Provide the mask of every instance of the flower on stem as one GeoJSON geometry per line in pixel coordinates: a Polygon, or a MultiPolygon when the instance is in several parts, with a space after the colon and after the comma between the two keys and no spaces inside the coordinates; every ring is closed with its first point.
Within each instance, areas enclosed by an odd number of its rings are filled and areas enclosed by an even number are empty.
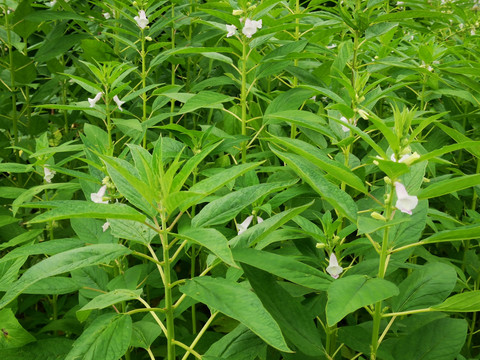
{"type": "MultiPolygon", "coordinates": [[[[341,121],[348,124],[350,123],[348,119],[346,117],[342,116],[340,119],[340,121],[341,121]]],[[[342,130],[346,133],[350,131],[351,130],[347,127],[343,125],[341,125],[342,130]]]]}
{"type": "Polygon", "coordinates": [[[257,30],[262,28],[262,20],[258,20],[258,21],[247,18],[245,21],[244,28],[243,26],[242,32],[247,38],[251,38],[257,31],[257,30]]]}
{"type": "Polygon", "coordinates": [[[227,37],[230,37],[236,35],[237,31],[237,27],[234,25],[226,25],[226,28],[228,32],[227,35],[227,37]]]}
{"type": "Polygon", "coordinates": [[[54,170],[50,170],[46,165],[44,168],[44,179],[47,183],[51,183],[51,181],[56,173],[54,170]]]}
{"type": "Polygon", "coordinates": [[[90,108],[96,107],[95,106],[96,104],[100,99],[102,95],[102,92],[98,92],[94,98],[88,98],[88,102],[90,103],[90,108]]]}
{"type": "Polygon", "coordinates": [[[326,269],[326,271],[333,277],[331,278],[337,279],[342,272],[343,272],[343,269],[340,265],[339,267],[338,261],[334,253],[332,251],[332,255],[331,253],[329,261],[329,265],[326,269]]]}
{"type": "Polygon", "coordinates": [[[397,201],[395,205],[400,211],[408,214],[412,216],[412,210],[417,206],[418,202],[418,197],[414,196],[408,194],[404,185],[399,182],[394,182],[397,197],[397,201]]]}
{"type": "Polygon", "coordinates": [[[108,204],[108,200],[103,200],[107,187],[106,185],[103,185],[99,190],[97,193],[91,193],[90,197],[93,202],[96,203],[108,204]]]}
{"type": "MultiPolygon", "coordinates": [[[[246,231],[251,223],[253,219],[253,215],[249,215],[241,224],[237,224],[238,235],[240,235],[246,231]]],[[[259,224],[263,222],[263,220],[261,217],[257,216],[257,223],[259,224]]]]}
{"type": "Polygon", "coordinates": [[[126,102],[120,100],[116,94],[113,98],[114,101],[117,105],[119,110],[122,111],[124,110],[120,107],[126,102]]]}
{"type": "Polygon", "coordinates": [[[134,19],[139,27],[142,29],[143,29],[147,26],[149,22],[148,18],[147,18],[144,10],[140,10],[137,17],[136,15],[134,18],[134,19]]]}

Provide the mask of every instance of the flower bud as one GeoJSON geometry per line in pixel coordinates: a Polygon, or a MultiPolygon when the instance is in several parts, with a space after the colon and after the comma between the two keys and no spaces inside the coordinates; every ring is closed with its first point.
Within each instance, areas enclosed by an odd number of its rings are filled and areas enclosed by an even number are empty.
{"type": "Polygon", "coordinates": [[[384,216],[377,212],[373,212],[369,215],[373,218],[377,220],[386,221],[388,220],[384,217],[384,216]]]}
{"type": "Polygon", "coordinates": [[[232,13],[232,15],[237,16],[239,16],[243,14],[243,10],[239,9],[234,9],[232,13]]]}

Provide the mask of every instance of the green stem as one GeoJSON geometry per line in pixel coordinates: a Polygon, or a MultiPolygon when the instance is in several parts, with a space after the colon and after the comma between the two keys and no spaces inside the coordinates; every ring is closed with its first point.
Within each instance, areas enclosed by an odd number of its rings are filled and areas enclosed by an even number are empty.
{"type": "Polygon", "coordinates": [[[175,360],[175,346],[174,339],[175,335],[174,328],[174,312],[172,296],[171,275],[171,268],[168,241],[168,235],[166,231],[167,227],[166,222],[166,214],[162,211],[161,216],[162,222],[160,236],[163,250],[164,268],[163,266],[164,272],[165,300],[165,305],[166,313],[165,311],[167,334],[167,360],[175,360]]]}
{"type": "MultiPolygon", "coordinates": [[[[7,46],[9,57],[10,74],[10,78],[11,86],[10,85],[12,104],[12,122],[13,134],[14,146],[17,146],[19,141],[18,132],[18,118],[16,105],[17,101],[16,97],[15,76],[15,70],[13,56],[13,52],[11,36],[11,30],[9,22],[9,17],[7,13],[9,7],[5,5],[5,27],[7,34],[7,46]]],[[[17,162],[19,162],[19,155],[17,149],[16,154],[17,162]]]]}
{"type": "Polygon", "coordinates": [[[334,325],[334,326],[326,328],[326,335],[325,350],[331,360],[335,359],[334,355],[336,350],[336,337],[337,325],[334,325]]]}
{"type": "MultiPolygon", "coordinates": [[[[146,87],[146,76],[147,78],[146,69],[146,63],[145,42],[145,38],[144,29],[141,29],[141,59],[142,71],[141,75],[142,79],[142,88],[145,89],[146,87]]],[[[146,121],[147,115],[147,95],[145,91],[142,95],[143,105],[142,119],[142,123],[146,121]]],[[[146,148],[147,142],[147,131],[145,128],[145,132],[143,140],[143,148],[146,148]]]]}
{"type": "MultiPolygon", "coordinates": [[[[173,25],[171,28],[171,49],[173,50],[175,47],[175,29],[173,25]]],[[[175,84],[175,72],[176,66],[172,62],[171,69],[171,85],[174,86],[175,84]]],[[[173,113],[175,108],[175,100],[171,99],[171,106],[170,110],[172,114],[173,113]]],[[[172,22],[175,16],[175,11],[174,4],[172,4],[171,13],[172,22]]],[[[170,124],[173,124],[174,120],[173,119],[173,115],[171,115],[170,118],[170,124]]]]}
{"type": "MultiPolygon", "coordinates": [[[[194,349],[194,348],[204,334],[211,324],[215,318],[218,313],[218,311],[214,313],[213,313],[204,325],[201,330],[192,343],[189,347],[190,349],[194,349]]],[[[188,349],[187,351],[183,357],[182,356],[182,360],[186,360],[189,356],[191,352],[188,349]]]]}
{"type": "MultiPolygon", "coordinates": [[[[299,20],[298,16],[295,20],[296,25],[295,30],[295,41],[298,41],[300,37],[299,20]]],[[[290,136],[292,139],[296,138],[297,133],[297,129],[295,124],[291,124],[291,132],[290,136]]],[[[295,14],[300,14],[300,1],[296,0],[295,9],[295,14]]],[[[293,78],[293,88],[296,88],[298,84],[298,79],[295,75],[293,78]]],[[[298,59],[294,59],[294,67],[298,67],[298,59]]]]}
{"type": "MultiPolygon", "coordinates": [[[[370,359],[375,360],[379,345],[379,335],[382,316],[382,301],[380,301],[375,304],[375,308],[373,318],[372,340],[371,345],[371,355],[370,359]]],[[[387,265],[388,248],[389,232],[389,226],[387,226],[384,231],[381,250],[380,255],[380,261],[379,265],[378,278],[383,279],[385,276],[387,265]]],[[[390,220],[392,213],[392,204],[394,187],[391,184],[390,188],[390,192],[387,198],[386,205],[385,217],[390,220]]]]}
{"type": "MultiPolygon", "coordinates": [[[[241,125],[241,133],[243,137],[247,135],[246,127],[247,121],[247,99],[246,101],[247,95],[246,83],[247,69],[247,40],[244,38],[242,42],[243,47],[242,48],[242,58],[241,81],[241,125]]],[[[242,163],[246,163],[246,154],[247,142],[246,140],[242,142],[242,163]]]]}

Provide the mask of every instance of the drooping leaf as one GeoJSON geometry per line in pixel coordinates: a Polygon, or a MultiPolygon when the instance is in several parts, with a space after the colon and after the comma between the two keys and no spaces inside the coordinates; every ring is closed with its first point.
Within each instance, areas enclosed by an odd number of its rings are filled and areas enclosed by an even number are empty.
{"type": "Polygon", "coordinates": [[[398,295],[399,291],[396,285],[386,280],[378,278],[370,278],[360,275],[352,275],[335,280],[328,290],[328,300],[326,310],[328,326],[333,326],[347,315],[364,306],[370,305],[382,300],[398,295]]]}
{"type": "Polygon", "coordinates": [[[264,340],[268,344],[281,351],[290,352],[278,325],[272,317],[263,306],[259,299],[253,292],[237,283],[222,278],[202,277],[187,280],[186,284],[180,287],[180,291],[196,300],[201,302],[239,321],[264,340]]]}

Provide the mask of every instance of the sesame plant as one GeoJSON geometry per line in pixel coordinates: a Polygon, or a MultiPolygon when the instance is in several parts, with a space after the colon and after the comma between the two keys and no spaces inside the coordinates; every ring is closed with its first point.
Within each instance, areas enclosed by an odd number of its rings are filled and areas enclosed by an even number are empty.
{"type": "Polygon", "coordinates": [[[0,322],[1,360],[101,359],[296,360],[322,359],[407,360],[480,360],[480,268],[478,195],[480,191],[480,145],[479,136],[480,76],[477,27],[480,16],[480,3],[475,0],[388,1],[260,0],[135,0],[0,0],[0,322]]]}

